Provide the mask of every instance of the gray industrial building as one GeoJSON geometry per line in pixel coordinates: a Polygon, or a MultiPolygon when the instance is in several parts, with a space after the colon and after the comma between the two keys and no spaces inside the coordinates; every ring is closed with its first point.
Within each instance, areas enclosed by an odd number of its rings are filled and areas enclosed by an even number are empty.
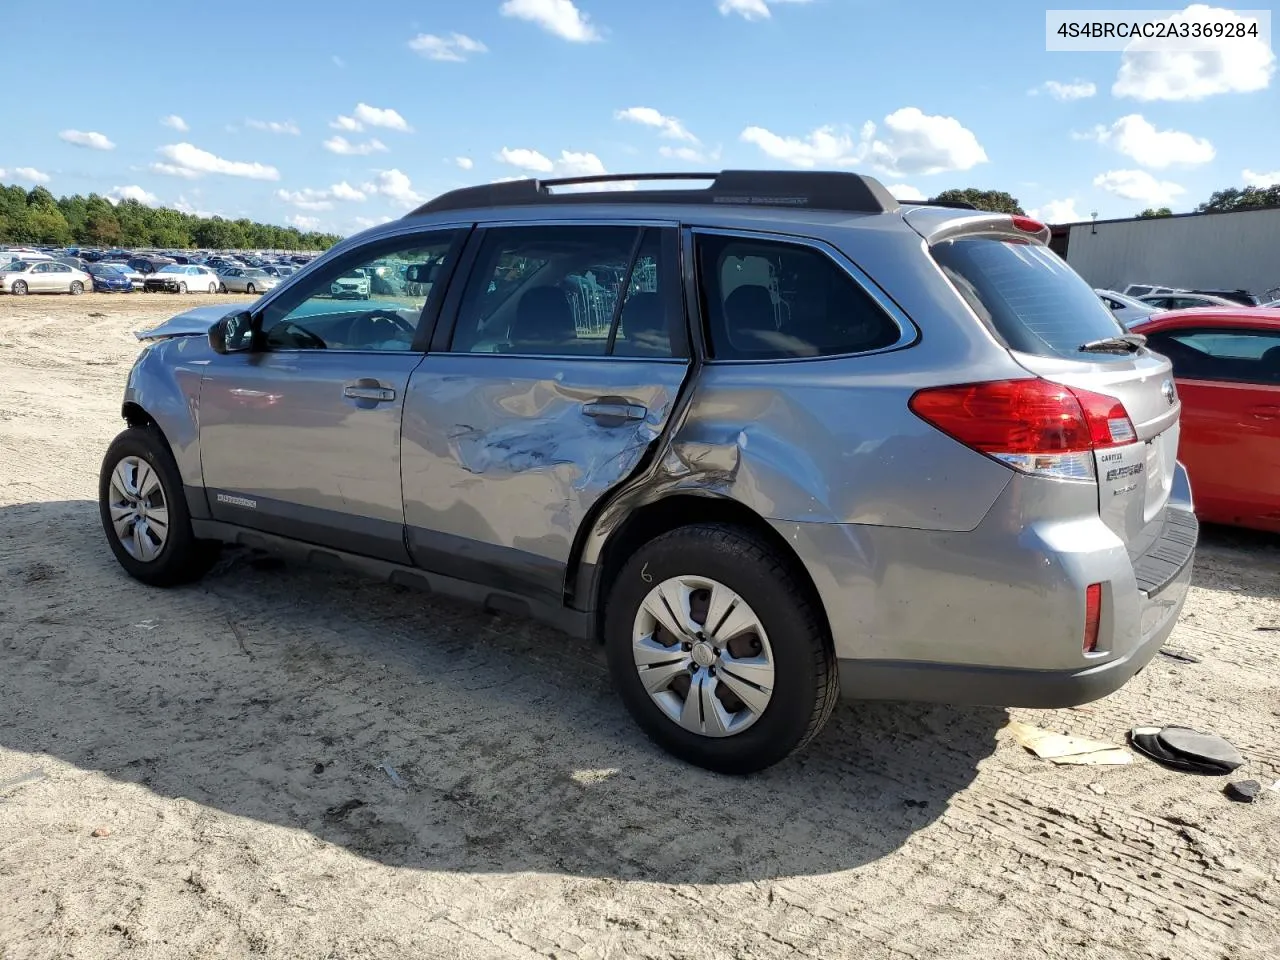
{"type": "Polygon", "coordinates": [[[1093,287],[1122,291],[1129,283],[1149,283],[1180,288],[1243,289],[1261,295],[1280,286],[1280,208],[1221,213],[1185,214],[1156,218],[1090,221],[1052,226],[1051,246],[1093,287]]]}

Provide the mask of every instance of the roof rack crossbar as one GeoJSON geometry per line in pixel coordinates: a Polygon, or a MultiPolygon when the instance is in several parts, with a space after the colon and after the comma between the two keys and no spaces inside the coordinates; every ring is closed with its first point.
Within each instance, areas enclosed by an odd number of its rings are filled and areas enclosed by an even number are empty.
{"type": "Polygon", "coordinates": [[[873,213],[897,211],[899,203],[876,178],[847,172],[806,171],[727,170],[716,173],[689,173],[609,174],[546,180],[524,179],[463,188],[436,197],[411,212],[408,216],[467,209],[509,206],[588,203],[703,204],[754,206],[778,206],[842,212],[873,213]],[[659,182],[664,181],[711,181],[703,189],[624,189],[600,191],[554,192],[551,188],[592,184],[659,182]]]}

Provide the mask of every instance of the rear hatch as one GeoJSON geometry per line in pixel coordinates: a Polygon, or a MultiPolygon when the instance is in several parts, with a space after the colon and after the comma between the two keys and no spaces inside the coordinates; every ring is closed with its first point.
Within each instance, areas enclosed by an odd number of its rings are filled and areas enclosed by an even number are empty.
{"type": "Polygon", "coordinates": [[[1101,518],[1125,543],[1132,558],[1144,554],[1160,535],[1174,477],[1179,434],[1180,409],[1168,359],[1123,339],[1127,332],[1083,279],[1042,243],[1048,231],[1023,218],[1006,218],[1007,228],[1003,231],[983,217],[978,232],[951,229],[929,246],[934,259],[979,319],[1007,346],[1015,360],[1030,373],[1056,384],[1119,400],[1129,421],[1114,411],[1108,427],[1113,442],[1093,452],[1101,518]]]}

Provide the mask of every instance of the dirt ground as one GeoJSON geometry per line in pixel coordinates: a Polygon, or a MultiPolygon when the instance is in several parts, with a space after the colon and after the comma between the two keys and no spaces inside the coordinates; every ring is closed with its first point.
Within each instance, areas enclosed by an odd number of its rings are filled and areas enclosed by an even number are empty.
{"type": "Polygon", "coordinates": [[[535,626],[336,575],[229,555],[203,584],[166,592],[128,580],[105,547],[95,503],[100,456],[116,431],[126,373],[140,346],[130,334],[193,303],[246,298],[87,295],[0,300],[0,958],[212,957],[347,958],[1019,958],[1273,958],[1280,938],[1280,793],[1248,806],[1224,798],[1225,779],[1171,772],[1136,757],[1129,767],[1058,767],[1027,754],[1003,728],[1011,718],[1120,744],[1131,725],[1179,723],[1219,732],[1249,758],[1235,778],[1280,779],[1280,539],[1206,530],[1189,606],[1168,647],[1199,657],[1197,664],[1162,656],[1118,694],[1081,710],[1041,712],[891,704],[842,705],[823,735],[800,757],[747,780],[714,776],[672,761],[643,739],[611,692],[601,649],[535,626]]]}

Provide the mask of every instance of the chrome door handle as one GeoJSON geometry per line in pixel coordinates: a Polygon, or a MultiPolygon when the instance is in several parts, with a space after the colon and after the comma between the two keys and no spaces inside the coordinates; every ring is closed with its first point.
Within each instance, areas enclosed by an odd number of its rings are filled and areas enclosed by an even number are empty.
{"type": "Polygon", "coordinates": [[[344,390],[344,397],[351,399],[364,400],[378,402],[394,401],[396,395],[394,389],[385,387],[356,385],[345,385],[344,390]]]}
{"type": "Polygon", "coordinates": [[[582,414],[597,420],[604,426],[616,426],[626,422],[643,420],[647,415],[647,408],[643,405],[626,402],[625,398],[606,397],[584,403],[582,407],[582,414]]]}

